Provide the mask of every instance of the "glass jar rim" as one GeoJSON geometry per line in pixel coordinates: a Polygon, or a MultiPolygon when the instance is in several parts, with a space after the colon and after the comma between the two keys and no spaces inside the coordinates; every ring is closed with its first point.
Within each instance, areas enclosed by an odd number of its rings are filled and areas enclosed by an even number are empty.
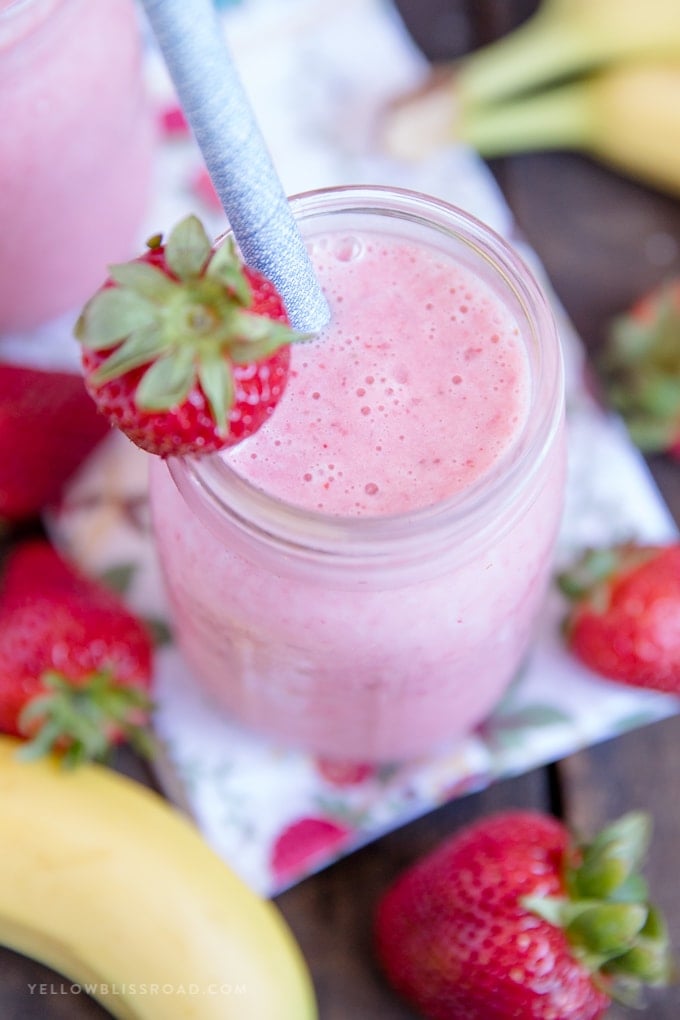
{"type": "MultiPolygon", "coordinates": [[[[479,524],[481,511],[502,504],[512,493],[513,519],[521,512],[561,423],[564,385],[561,350],[553,313],[535,277],[516,250],[494,230],[469,213],[441,199],[407,189],[376,185],[347,185],[304,192],[289,199],[295,216],[302,223],[320,215],[353,214],[389,217],[393,220],[412,221],[462,243],[492,267],[519,304],[536,341],[537,365],[530,411],[521,433],[506,454],[471,486],[438,503],[395,514],[368,516],[340,516],[307,509],[267,494],[246,480],[218,454],[192,458],[168,458],[168,468],[177,488],[199,517],[215,531],[226,523],[297,560],[322,557],[339,563],[378,562],[396,556],[404,563],[442,545],[484,538],[485,528],[479,524]]],[[[495,526],[494,514],[487,513],[491,526],[495,526]]]]}

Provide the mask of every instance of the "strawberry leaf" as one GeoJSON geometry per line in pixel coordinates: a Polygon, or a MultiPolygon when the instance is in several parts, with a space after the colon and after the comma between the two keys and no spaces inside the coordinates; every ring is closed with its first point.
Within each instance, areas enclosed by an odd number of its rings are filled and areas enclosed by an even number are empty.
{"type": "Polygon", "coordinates": [[[234,402],[234,391],[232,374],[228,363],[218,354],[212,353],[201,358],[198,369],[198,375],[200,383],[209,405],[213,417],[220,431],[226,431],[228,414],[234,402]]]}
{"type": "Polygon", "coordinates": [[[669,934],[665,920],[659,909],[653,905],[648,905],[648,916],[634,947],[615,962],[620,972],[631,974],[640,980],[653,985],[662,985],[670,983],[674,970],[671,956],[668,951],[669,934]]]}
{"type": "Polygon", "coordinates": [[[648,911],[646,905],[627,903],[601,903],[585,909],[567,926],[565,933],[573,946],[580,947],[593,954],[617,956],[629,949],[646,922],[648,911]]]}
{"type": "Polygon", "coordinates": [[[32,760],[54,749],[64,749],[62,764],[72,767],[88,760],[107,761],[112,747],[111,727],[118,732],[138,750],[146,749],[152,753],[152,737],[147,731],[145,721],[154,706],[144,690],[131,686],[120,686],[109,672],[94,673],[84,681],[76,685],[58,673],[50,671],[42,677],[45,693],[33,699],[24,706],[19,719],[19,726],[25,733],[33,735],[20,747],[19,756],[26,760],[32,760]]]}
{"type": "Polygon", "coordinates": [[[243,365],[266,358],[279,348],[297,340],[307,339],[307,336],[299,333],[284,323],[276,322],[266,317],[245,311],[235,311],[233,319],[233,331],[239,337],[229,344],[229,356],[233,363],[243,365]]]}
{"type": "Polygon", "coordinates": [[[166,621],[158,617],[147,617],[142,618],[150,634],[154,648],[161,648],[172,644],[172,630],[166,621]]]}
{"type": "Polygon", "coordinates": [[[138,568],[136,563],[129,562],[117,564],[105,570],[97,576],[98,578],[106,587],[120,595],[124,595],[128,593],[138,568]]]}
{"type": "Polygon", "coordinates": [[[594,840],[582,849],[582,862],[567,876],[571,890],[580,898],[614,899],[618,902],[632,902],[646,899],[646,884],[638,872],[648,848],[650,840],[651,827],[648,816],[642,812],[631,811],[601,830],[594,840]]]}
{"type": "Polygon", "coordinates": [[[640,409],[647,408],[662,417],[677,415],[680,404],[680,379],[675,376],[664,375],[659,373],[640,380],[638,390],[636,394],[640,409]]]}
{"type": "Polygon", "coordinates": [[[163,270],[147,262],[141,260],[133,262],[111,265],[109,269],[109,274],[112,280],[121,286],[131,289],[140,295],[157,304],[163,304],[172,297],[177,288],[177,283],[170,278],[163,270]]]}
{"type": "Polygon", "coordinates": [[[589,594],[596,585],[610,577],[620,564],[620,555],[618,549],[611,547],[596,547],[585,549],[578,560],[559,573],[556,578],[557,584],[561,592],[570,599],[578,599],[589,594]]]}
{"type": "Polygon", "coordinates": [[[206,271],[206,275],[216,280],[229,290],[241,305],[248,308],[252,303],[252,291],[236,253],[234,241],[230,238],[216,250],[209,263],[206,271]]]}
{"type": "Polygon", "coordinates": [[[180,280],[184,281],[199,277],[211,255],[211,243],[203,226],[196,216],[190,215],[180,222],[171,232],[168,238],[165,250],[165,256],[168,267],[180,280]]]}
{"type": "Polygon", "coordinates": [[[639,902],[646,901],[648,897],[648,886],[646,881],[642,875],[638,874],[632,874],[613,890],[609,897],[612,901],[619,902],[639,902]]]}
{"type": "Polygon", "coordinates": [[[175,352],[160,359],[145,372],[135,393],[135,400],[139,408],[146,411],[167,410],[182,403],[187,396],[196,376],[191,350],[175,352]]]}
{"type": "Polygon", "coordinates": [[[605,364],[606,355],[614,352],[616,361],[624,360],[628,362],[641,360],[649,347],[649,328],[633,319],[627,317],[616,321],[613,325],[611,331],[610,350],[602,357],[605,364]]]}
{"type": "Polygon", "coordinates": [[[108,381],[119,377],[135,368],[153,361],[157,356],[163,353],[165,345],[159,326],[155,321],[137,330],[133,333],[102,362],[92,374],[91,379],[95,385],[100,385],[108,381]]]}
{"type": "MultiPolygon", "coordinates": [[[[616,975],[622,975],[653,986],[665,985],[671,980],[672,974],[666,943],[663,939],[648,939],[641,937],[637,943],[629,950],[620,956],[608,961],[602,969],[605,974],[616,975]]],[[[640,996],[638,993],[631,1001],[631,1005],[639,1004],[640,996]]]]}
{"type": "Polygon", "coordinates": [[[521,906],[528,911],[540,917],[553,926],[563,928],[568,923],[573,911],[573,904],[564,897],[539,895],[528,895],[520,898],[521,906]]]}
{"type": "Polygon", "coordinates": [[[651,838],[651,823],[648,815],[641,811],[630,811],[603,828],[591,842],[586,855],[586,860],[590,853],[598,854],[605,850],[618,852],[626,861],[629,872],[640,865],[648,849],[651,838]]]}
{"type": "Polygon", "coordinates": [[[154,307],[145,297],[123,288],[113,287],[99,291],[86,305],[75,327],[75,333],[80,342],[87,348],[97,351],[102,350],[127,337],[136,330],[153,323],[156,312],[154,307]]]}

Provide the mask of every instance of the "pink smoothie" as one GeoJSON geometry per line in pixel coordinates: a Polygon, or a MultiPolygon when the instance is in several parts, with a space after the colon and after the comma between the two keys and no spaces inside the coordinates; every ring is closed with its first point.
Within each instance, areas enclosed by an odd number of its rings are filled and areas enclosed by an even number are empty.
{"type": "Polygon", "coordinates": [[[142,84],[139,31],[133,0],[0,0],[0,87],[3,134],[0,157],[0,333],[27,329],[80,305],[104,279],[107,263],[131,257],[137,250],[139,229],[149,192],[153,131],[142,84]]]}
{"type": "Polygon", "coordinates": [[[318,235],[310,241],[313,260],[332,309],[332,324],[314,341],[294,348],[288,391],[263,430],[230,452],[222,466],[153,465],[152,487],[155,527],[180,643],[198,681],[227,712],[273,738],[337,758],[386,761],[425,753],[473,728],[497,702],[525,655],[546,585],[562,505],[563,453],[559,397],[542,451],[501,495],[483,495],[517,462],[530,425],[536,380],[526,336],[511,306],[487,280],[443,249],[370,228],[318,235]],[[201,477],[218,499],[230,500],[219,473],[237,474],[276,500],[305,509],[285,543],[270,542],[270,521],[254,536],[238,522],[242,511],[226,523],[214,509],[204,513],[201,477]],[[355,550],[338,565],[336,540],[355,550]],[[390,551],[375,553],[389,533],[390,551]],[[336,529],[330,546],[324,536],[326,526],[336,529]],[[322,556],[308,554],[312,546],[326,550],[322,556]]]}
{"type": "Polygon", "coordinates": [[[267,426],[228,455],[230,464],[253,484],[279,499],[325,513],[357,516],[400,513],[439,502],[468,487],[492,468],[523,428],[528,411],[531,379],[527,352],[514,319],[472,272],[432,249],[396,242],[388,236],[366,234],[351,238],[321,235],[311,249],[318,276],[333,309],[332,325],[313,344],[295,347],[287,391],[267,426]]]}

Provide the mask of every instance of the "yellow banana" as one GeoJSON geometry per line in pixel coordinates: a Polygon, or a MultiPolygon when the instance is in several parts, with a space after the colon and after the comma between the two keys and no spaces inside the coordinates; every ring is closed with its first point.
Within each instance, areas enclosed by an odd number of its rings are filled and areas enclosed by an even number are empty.
{"type": "Polygon", "coordinates": [[[102,766],[85,766],[65,771],[54,758],[28,762],[16,760],[17,741],[0,736],[0,942],[55,969],[93,995],[113,1016],[129,1020],[312,1020],[317,1015],[311,981],[297,944],[275,906],[258,897],[212,852],[189,821],[152,791],[102,766]]]}
{"type": "Polygon", "coordinates": [[[515,102],[461,112],[457,133],[486,158],[529,150],[578,149],[632,177],[680,196],[680,62],[672,65],[618,65],[608,70],[515,102]]]}
{"type": "Polygon", "coordinates": [[[541,92],[490,106],[467,106],[458,95],[455,80],[448,79],[389,112],[383,132],[385,145],[395,154],[407,158],[422,158],[430,152],[455,140],[466,142],[487,159],[531,150],[572,149],[583,151],[620,172],[680,197],[680,56],[676,63],[622,64],[541,92]]]}
{"type": "Polygon", "coordinates": [[[680,4],[676,0],[544,0],[535,14],[512,32],[464,57],[457,64],[457,89],[464,105],[494,102],[506,99],[521,92],[539,88],[564,78],[592,70],[601,65],[624,60],[680,59],[680,4]]]}

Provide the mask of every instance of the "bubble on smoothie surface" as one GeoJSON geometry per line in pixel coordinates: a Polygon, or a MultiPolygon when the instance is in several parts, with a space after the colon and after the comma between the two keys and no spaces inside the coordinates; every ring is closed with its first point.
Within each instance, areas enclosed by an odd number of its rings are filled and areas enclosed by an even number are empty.
{"type": "Polygon", "coordinates": [[[417,244],[399,242],[378,233],[342,233],[317,236],[309,246],[319,279],[332,310],[332,322],[318,339],[291,348],[291,373],[282,401],[260,431],[225,454],[230,464],[256,486],[288,502],[332,514],[369,515],[403,512],[432,504],[459,492],[490,470],[511,443],[527,418],[530,384],[528,359],[515,319],[486,283],[439,251],[417,244]]]}
{"type": "MultiPolygon", "coordinates": [[[[330,250],[333,257],[341,262],[350,262],[360,259],[363,253],[364,246],[362,239],[354,235],[348,234],[334,238],[330,250]]],[[[325,250],[329,250],[328,245],[325,250]]]]}

